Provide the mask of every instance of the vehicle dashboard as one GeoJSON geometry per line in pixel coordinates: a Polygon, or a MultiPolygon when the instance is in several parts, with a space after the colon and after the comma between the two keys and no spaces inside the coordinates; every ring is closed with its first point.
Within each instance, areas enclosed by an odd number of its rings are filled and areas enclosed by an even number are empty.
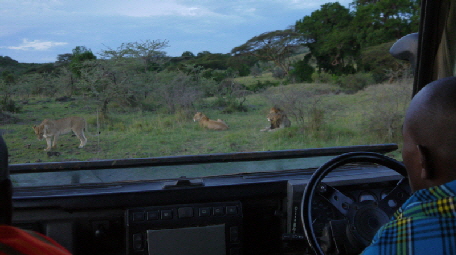
{"type": "MultiPolygon", "coordinates": [[[[13,196],[14,209],[12,225],[40,232],[54,239],[75,254],[290,254],[313,254],[303,234],[299,205],[305,185],[316,168],[304,166],[300,168],[277,171],[252,172],[195,178],[187,178],[152,180],[133,180],[125,182],[97,183],[77,183],[61,186],[16,187],[13,196]]],[[[336,188],[355,201],[380,199],[396,185],[401,176],[388,168],[371,164],[359,163],[340,167],[327,176],[324,182],[336,188]]],[[[286,153],[269,151],[269,155],[223,155],[230,158],[229,162],[274,158],[282,160],[321,155],[328,157],[350,151],[373,151],[385,153],[394,150],[398,146],[390,145],[341,147],[329,152],[324,149],[299,150],[286,153]]],[[[318,197],[314,202],[315,229],[320,234],[325,222],[341,217],[328,201],[318,197]]],[[[61,172],[47,164],[10,165],[13,183],[16,176],[31,174],[39,168],[46,167],[49,172],[61,172]]],[[[150,159],[149,165],[159,164],[160,159],[150,159]]],[[[81,163],[66,168],[82,168],[81,163]]],[[[102,169],[107,167],[94,164],[93,168],[102,169]]],[[[204,158],[210,161],[211,156],[200,156],[204,158]]],[[[120,163],[122,170],[129,169],[120,163]]]]}

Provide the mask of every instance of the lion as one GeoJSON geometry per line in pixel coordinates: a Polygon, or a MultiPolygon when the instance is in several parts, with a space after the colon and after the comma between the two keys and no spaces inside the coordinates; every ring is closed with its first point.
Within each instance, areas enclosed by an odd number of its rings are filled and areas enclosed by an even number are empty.
{"type": "Polygon", "coordinates": [[[74,116],[56,120],[46,119],[42,121],[40,125],[32,127],[37,135],[38,140],[46,139],[47,144],[47,148],[44,149],[44,151],[48,151],[56,147],[57,142],[59,135],[65,134],[73,131],[75,135],[79,138],[80,142],[79,148],[83,148],[87,143],[87,139],[84,134],[84,129],[87,129],[87,124],[85,119],[81,117],[74,116]],[[50,145],[52,141],[52,146],[50,145]]]}
{"type": "Polygon", "coordinates": [[[270,122],[270,126],[265,128],[259,131],[272,131],[275,129],[290,127],[291,126],[291,122],[284,111],[277,107],[272,107],[269,112],[267,116],[267,120],[270,122]]]}
{"type": "Polygon", "coordinates": [[[209,119],[206,115],[200,112],[198,112],[194,115],[193,119],[195,122],[198,121],[200,125],[201,126],[209,129],[216,130],[226,130],[229,128],[228,126],[223,120],[219,119],[217,121],[209,119]]]}

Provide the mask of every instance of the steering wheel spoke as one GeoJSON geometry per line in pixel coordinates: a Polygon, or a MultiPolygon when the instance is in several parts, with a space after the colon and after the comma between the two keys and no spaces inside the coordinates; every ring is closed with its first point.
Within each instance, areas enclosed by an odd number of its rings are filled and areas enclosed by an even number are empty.
{"type": "Polygon", "coordinates": [[[411,190],[407,178],[402,178],[397,184],[395,188],[382,199],[378,202],[378,207],[384,211],[387,215],[391,217],[398,208],[406,201],[411,194],[411,190]]]}
{"type": "Polygon", "coordinates": [[[332,204],[342,215],[346,216],[348,212],[349,206],[355,202],[352,199],[333,187],[324,183],[320,183],[318,190],[319,194],[332,204]]]}

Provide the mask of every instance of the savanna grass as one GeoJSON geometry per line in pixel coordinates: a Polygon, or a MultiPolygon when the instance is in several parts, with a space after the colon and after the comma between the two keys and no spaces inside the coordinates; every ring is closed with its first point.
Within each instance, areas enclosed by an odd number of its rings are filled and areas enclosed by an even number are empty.
{"type": "MultiPolygon", "coordinates": [[[[281,90],[300,88],[321,97],[318,107],[320,112],[318,129],[309,116],[305,116],[304,121],[300,122],[288,115],[292,123],[291,127],[270,132],[259,132],[269,125],[266,116],[273,104],[263,93],[278,93],[278,87],[268,89],[264,92],[248,95],[246,103],[248,112],[235,112],[231,114],[223,114],[220,109],[212,108],[209,99],[192,109],[186,109],[170,115],[161,111],[148,111],[113,107],[106,118],[101,118],[97,110],[97,102],[88,98],[75,97],[76,101],[62,102],[44,98],[29,99],[22,107],[22,112],[14,115],[20,122],[3,125],[0,129],[5,130],[4,137],[9,148],[10,164],[61,161],[133,158],[239,152],[264,151],[373,144],[396,142],[400,144],[400,136],[396,133],[400,127],[404,111],[410,94],[403,92],[405,99],[398,98],[398,92],[403,90],[408,84],[388,84],[372,86],[351,95],[339,93],[334,85],[316,84],[295,84],[282,86],[281,90]],[[61,155],[48,157],[43,150],[46,145],[45,141],[37,141],[31,126],[39,124],[45,118],[58,118],[76,115],[86,118],[88,125],[87,137],[89,143],[82,149],[78,149],[78,139],[68,134],[60,137],[57,150],[61,155]],[[197,110],[203,112],[211,119],[223,119],[230,128],[225,131],[216,131],[204,129],[191,119],[197,110]],[[380,112],[383,116],[390,115],[395,117],[394,122],[384,122],[389,119],[374,115],[380,112]]],[[[302,105],[302,109],[310,109],[312,105],[302,105]]],[[[393,156],[400,157],[397,151],[393,156]]]]}

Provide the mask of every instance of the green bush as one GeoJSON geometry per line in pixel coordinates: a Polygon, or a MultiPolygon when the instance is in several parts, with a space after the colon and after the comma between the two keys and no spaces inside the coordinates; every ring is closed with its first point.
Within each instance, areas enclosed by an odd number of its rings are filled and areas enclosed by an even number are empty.
{"type": "Polygon", "coordinates": [[[275,87],[279,85],[281,83],[279,82],[273,82],[269,80],[263,81],[263,82],[257,79],[256,84],[248,86],[247,89],[254,92],[260,92],[270,87],[275,87]]]}
{"type": "Polygon", "coordinates": [[[297,82],[312,82],[312,76],[315,71],[314,67],[307,63],[309,61],[303,60],[296,62],[293,66],[294,69],[290,71],[290,76],[292,76],[296,81],[297,82]]]}
{"type": "Polygon", "coordinates": [[[279,79],[283,79],[286,75],[286,73],[280,68],[277,67],[272,70],[272,76],[275,78],[279,79]]]}
{"type": "Polygon", "coordinates": [[[325,123],[325,110],[316,106],[312,106],[308,111],[309,120],[308,121],[308,129],[311,131],[320,131],[323,127],[325,123]]]}
{"type": "Polygon", "coordinates": [[[390,142],[392,141],[398,143],[402,140],[402,125],[412,90],[412,79],[403,79],[394,83],[388,84],[383,84],[367,87],[365,91],[369,97],[369,99],[372,103],[371,107],[367,108],[363,116],[363,125],[365,129],[368,129],[371,134],[382,140],[390,142]]]}
{"type": "Polygon", "coordinates": [[[316,72],[312,73],[311,77],[314,83],[323,83],[332,84],[336,83],[337,77],[334,75],[329,73],[323,72],[316,72]]]}
{"type": "Polygon", "coordinates": [[[378,45],[365,48],[361,51],[360,61],[359,65],[358,70],[362,70],[366,72],[372,73],[372,76],[376,83],[380,83],[388,79],[387,74],[385,71],[393,67],[397,66],[398,61],[390,54],[386,54],[392,46],[394,42],[389,42],[378,45]]]}
{"type": "Polygon", "coordinates": [[[366,87],[375,83],[375,81],[372,74],[370,73],[354,73],[356,74],[351,74],[339,77],[337,82],[340,87],[349,91],[354,92],[364,89],[366,87]]]}
{"type": "Polygon", "coordinates": [[[21,107],[13,100],[10,98],[5,97],[4,99],[0,101],[0,109],[1,111],[5,111],[15,113],[17,113],[21,111],[21,107]]]}
{"type": "Polygon", "coordinates": [[[220,96],[213,102],[213,106],[216,108],[221,108],[223,113],[243,112],[247,112],[247,108],[244,105],[234,98],[232,97],[224,97],[220,96]]]}

